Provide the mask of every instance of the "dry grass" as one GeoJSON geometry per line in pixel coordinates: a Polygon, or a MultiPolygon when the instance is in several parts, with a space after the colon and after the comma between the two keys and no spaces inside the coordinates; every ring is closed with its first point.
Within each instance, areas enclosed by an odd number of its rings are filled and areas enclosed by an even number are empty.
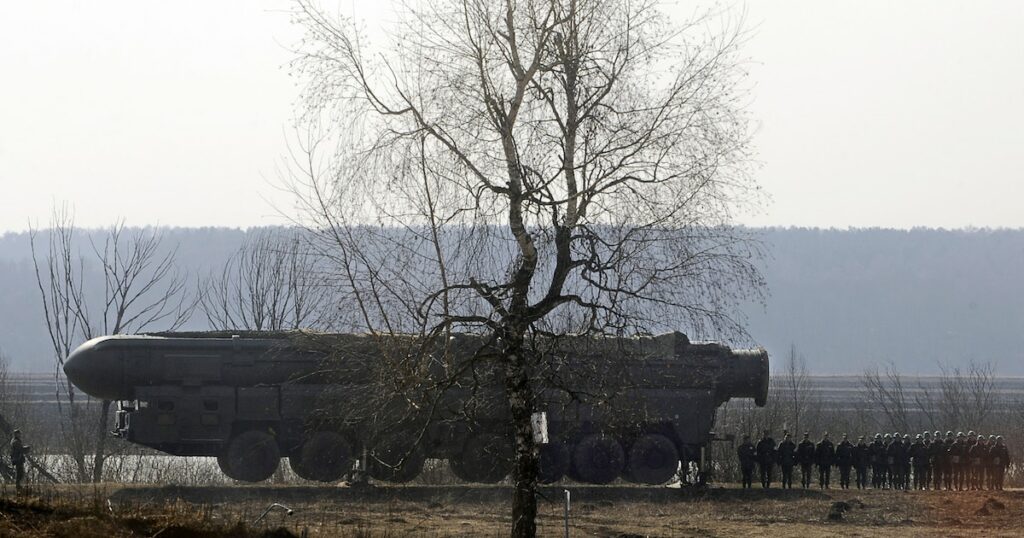
{"type": "MultiPolygon", "coordinates": [[[[69,536],[80,537],[161,536],[347,536],[368,537],[431,536],[506,536],[509,524],[503,489],[444,488],[391,495],[391,490],[359,495],[343,488],[227,488],[189,500],[192,490],[145,488],[93,488],[62,486],[24,497],[7,496],[0,501],[0,536],[69,536]],[[276,509],[255,525],[254,521],[274,500],[281,500],[295,511],[293,516],[276,509]]],[[[1019,536],[1024,534],[1024,491],[947,493],[939,492],[838,491],[820,492],[744,491],[733,489],[713,489],[701,495],[662,490],[643,500],[625,500],[620,487],[618,494],[609,496],[596,489],[577,491],[570,522],[572,536],[797,536],[804,538],[831,536],[932,536],[1019,536]],[[837,522],[827,516],[835,502],[846,502],[850,507],[837,522]]],[[[554,500],[541,502],[540,533],[545,536],[563,535],[562,504],[554,500]]]]}

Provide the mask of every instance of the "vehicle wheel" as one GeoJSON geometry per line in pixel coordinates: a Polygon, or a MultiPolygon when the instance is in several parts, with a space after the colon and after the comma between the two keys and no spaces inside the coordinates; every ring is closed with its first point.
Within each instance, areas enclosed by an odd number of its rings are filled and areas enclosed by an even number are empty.
{"type": "Polygon", "coordinates": [[[510,439],[497,434],[479,434],[471,437],[464,443],[461,453],[451,462],[452,471],[460,479],[468,482],[495,483],[500,481],[510,473],[514,454],[510,439]]]}
{"type": "Polygon", "coordinates": [[[297,475],[305,479],[323,482],[337,482],[352,466],[352,451],[351,446],[344,436],[336,432],[323,431],[314,433],[299,449],[297,453],[289,457],[289,463],[297,475]]]}
{"type": "Polygon", "coordinates": [[[545,484],[550,484],[558,481],[565,475],[570,466],[570,455],[567,447],[562,442],[553,442],[539,446],[539,467],[538,482],[545,484]]]}
{"type": "Polygon", "coordinates": [[[218,457],[218,462],[225,474],[234,479],[249,482],[258,482],[268,479],[276,470],[280,461],[280,453],[276,440],[269,433],[256,430],[250,430],[233,437],[226,447],[222,458],[218,457]]]}
{"type": "Polygon", "coordinates": [[[408,482],[420,474],[423,468],[426,458],[424,453],[420,448],[415,446],[413,440],[408,440],[400,436],[388,436],[378,441],[370,453],[368,459],[368,472],[371,477],[378,480],[400,483],[408,482]]]}
{"type": "Polygon", "coordinates": [[[648,434],[639,438],[629,450],[627,468],[626,473],[632,481],[644,484],[662,484],[671,480],[676,474],[679,464],[679,454],[673,442],[663,435],[655,434],[648,434]]]}
{"type": "Polygon", "coordinates": [[[621,445],[616,439],[610,436],[601,434],[591,434],[582,438],[573,451],[572,463],[575,475],[583,482],[595,484],[607,484],[615,480],[621,473],[624,467],[625,455],[621,445]]]}

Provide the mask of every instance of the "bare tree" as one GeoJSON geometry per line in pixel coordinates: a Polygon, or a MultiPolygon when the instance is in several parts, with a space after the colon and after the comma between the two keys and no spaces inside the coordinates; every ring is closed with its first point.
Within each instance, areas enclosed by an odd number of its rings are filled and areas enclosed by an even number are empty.
{"type": "Polygon", "coordinates": [[[77,243],[73,217],[67,209],[54,210],[48,235],[46,253],[37,251],[38,230],[29,230],[38,288],[56,362],[58,408],[62,416],[61,427],[76,464],[79,480],[99,482],[102,478],[110,418],[110,400],[99,402],[94,429],[85,426],[89,413],[89,399],[79,403],[76,389],[62,374],[64,363],[77,344],[98,336],[143,331],[153,327],[178,328],[187,320],[196,305],[187,292],[185,276],[177,272],[174,262],[175,250],[163,251],[160,233],[151,229],[128,230],[122,221],[115,224],[103,233],[102,245],[90,240],[88,250],[83,250],[77,243]],[[91,454],[91,467],[86,461],[91,454]]]}
{"type": "Polygon", "coordinates": [[[317,270],[316,256],[308,247],[300,230],[280,230],[256,231],[226,263],[219,273],[208,277],[203,284],[201,307],[212,327],[224,330],[236,329],[277,331],[286,329],[319,328],[328,321],[326,309],[329,305],[329,294],[317,270]]]}
{"type": "Polygon", "coordinates": [[[915,394],[915,403],[922,410],[932,429],[974,429],[987,428],[997,403],[997,394],[995,390],[995,370],[991,363],[978,363],[972,360],[965,369],[939,364],[940,372],[937,390],[932,389],[923,383],[919,383],[919,389],[915,394]]]}
{"type": "Polygon", "coordinates": [[[807,426],[805,418],[812,409],[816,401],[812,392],[811,383],[805,358],[798,352],[795,344],[791,346],[783,374],[780,378],[781,384],[778,394],[784,403],[786,418],[791,421],[792,431],[799,433],[807,426]]]}
{"type": "Polygon", "coordinates": [[[543,343],[561,335],[625,335],[688,327],[690,334],[718,336],[743,332],[733,314],[736,302],[756,295],[761,282],[754,241],[729,223],[736,208],[757,195],[746,169],[749,135],[738,84],[743,75],[737,55],[742,33],[723,18],[707,16],[672,25],[653,0],[626,3],[600,0],[429,1],[408,9],[390,49],[368,54],[352,20],[326,14],[310,1],[297,0],[294,15],[307,34],[293,66],[305,82],[306,124],[312,134],[296,152],[290,180],[305,206],[307,222],[330,245],[323,248],[337,266],[337,284],[354,313],[353,326],[377,335],[413,334],[415,342],[394,355],[385,380],[391,392],[430,395],[414,407],[425,410],[466,370],[443,349],[453,331],[483,335],[473,360],[488,361],[496,368],[514,442],[512,535],[535,535],[538,448],[530,422],[555,357],[543,343]],[[713,32],[708,23],[725,22],[713,32]],[[439,359],[446,367],[430,369],[439,359]]]}
{"type": "Polygon", "coordinates": [[[861,377],[861,382],[865,392],[867,400],[876,408],[881,409],[889,426],[900,432],[910,431],[910,416],[909,402],[902,378],[894,363],[889,362],[886,367],[884,374],[880,373],[877,367],[866,370],[861,377]]]}

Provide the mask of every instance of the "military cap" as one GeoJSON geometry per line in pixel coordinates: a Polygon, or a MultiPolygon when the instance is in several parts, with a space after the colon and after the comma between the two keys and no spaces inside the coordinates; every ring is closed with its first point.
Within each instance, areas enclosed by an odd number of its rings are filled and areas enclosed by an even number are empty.
{"type": "Polygon", "coordinates": [[[910,439],[910,438],[909,434],[904,434],[903,437],[903,439],[910,439]]]}
{"type": "Polygon", "coordinates": [[[915,438],[917,439],[921,439],[923,438],[921,434],[917,434],[915,438]]]}
{"type": "Polygon", "coordinates": [[[876,439],[881,439],[882,437],[883,436],[879,433],[876,433],[874,437],[876,439]]]}
{"type": "Polygon", "coordinates": [[[962,432],[958,432],[956,436],[959,437],[963,437],[966,435],[962,432]]]}
{"type": "Polygon", "coordinates": [[[999,434],[996,438],[997,441],[1003,441],[1003,437],[1000,435],[999,434]]]}
{"type": "Polygon", "coordinates": [[[996,435],[992,434],[989,435],[989,440],[993,440],[996,439],[996,435]]]}
{"type": "Polygon", "coordinates": [[[884,436],[884,438],[888,439],[892,438],[891,434],[886,433],[884,436]]]}
{"type": "MultiPolygon", "coordinates": [[[[941,432],[939,431],[935,431],[934,434],[935,437],[939,437],[941,436],[941,432]]],[[[949,433],[946,435],[951,435],[951,433],[949,433]]]]}
{"type": "Polygon", "coordinates": [[[972,430],[971,429],[968,433],[968,436],[976,436],[977,434],[972,430]]]}
{"type": "Polygon", "coordinates": [[[949,437],[953,436],[953,432],[951,431],[947,431],[946,434],[947,437],[949,437]]]}

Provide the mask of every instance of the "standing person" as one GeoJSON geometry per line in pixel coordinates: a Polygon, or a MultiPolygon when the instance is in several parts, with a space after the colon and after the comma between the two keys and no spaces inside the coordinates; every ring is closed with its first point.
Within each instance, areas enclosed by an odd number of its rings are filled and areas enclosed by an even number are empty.
{"type": "Polygon", "coordinates": [[[835,462],[840,471],[840,485],[841,489],[849,489],[850,477],[850,472],[854,462],[854,446],[848,439],[848,435],[844,433],[840,442],[836,447],[835,452],[835,462]]]}
{"type": "Polygon", "coordinates": [[[783,489],[792,489],[792,481],[793,469],[796,462],[797,452],[797,445],[792,441],[790,433],[786,432],[783,441],[777,446],[777,459],[781,469],[783,489]]]}
{"type": "Polygon", "coordinates": [[[819,472],[819,489],[829,489],[830,485],[831,466],[835,463],[835,449],[834,445],[829,439],[829,434],[825,432],[822,439],[817,445],[815,451],[815,457],[819,472]]]}
{"type": "Polygon", "coordinates": [[[952,444],[950,449],[951,463],[953,470],[953,486],[956,491],[962,491],[965,485],[966,471],[967,445],[967,439],[962,432],[958,432],[956,438],[952,444]]]}
{"type": "Polygon", "coordinates": [[[853,458],[856,475],[856,483],[857,489],[866,489],[867,485],[867,473],[869,464],[871,460],[870,447],[866,444],[864,436],[859,436],[857,445],[854,448],[854,454],[853,458]]]}
{"type": "Polygon", "coordinates": [[[761,440],[757,443],[756,448],[757,457],[760,470],[760,475],[762,487],[766,489],[770,488],[772,480],[772,474],[774,462],[776,457],[775,454],[776,445],[774,440],[770,435],[770,430],[765,429],[761,440]]]}
{"type": "Polygon", "coordinates": [[[802,440],[797,449],[797,461],[801,467],[801,471],[802,475],[801,480],[802,488],[806,489],[810,487],[812,474],[812,469],[815,459],[815,445],[809,438],[809,432],[805,432],[802,440]]]}
{"type": "Polygon", "coordinates": [[[943,480],[944,468],[944,460],[945,444],[939,431],[935,431],[933,441],[929,448],[929,455],[932,473],[932,488],[937,491],[941,489],[943,480]]]}
{"type": "Polygon", "coordinates": [[[885,468],[886,448],[883,442],[882,434],[876,433],[874,440],[869,448],[870,454],[870,459],[872,467],[872,487],[875,489],[880,489],[884,487],[885,479],[885,468]]]}
{"type": "Polygon", "coordinates": [[[752,486],[752,477],[757,456],[756,449],[752,442],[749,434],[744,434],[742,443],[737,449],[737,455],[739,460],[742,477],[742,489],[750,489],[752,486]]]}
{"type": "Polygon", "coordinates": [[[943,472],[944,476],[944,486],[947,491],[952,491],[954,487],[954,475],[953,456],[952,452],[955,441],[952,431],[947,431],[945,440],[944,441],[945,450],[943,454],[943,462],[944,468],[943,472]]]}
{"type": "Polygon", "coordinates": [[[995,490],[995,483],[994,479],[995,475],[994,464],[994,452],[996,444],[996,435],[989,435],[985,456],[984,469],[986,480],[985,485],[987,490],[995,490]]]}
{"type": "Polygon", "coordinates": [[[888,442],[887,446],[886,459],[888,483],[889,489],[898,489],[903,479],[899,476],[900,460],[900,454],[902,443],[898,434],[891,436],[887,433],[886,437],[888,442]]]}
{"type": "Polygon", "coordinates": [[[1003,440],[1002,436],[997,436],[995,445],[992,449],[992,459],[994,476],[993,481],[995,489],[1002,490],[1005,471],[1010,462],[1010,456],[1007,447],[1003,444],[1003,440]]]}
{"type": "Polygon", "coordinates": [[[917,434],[915,440],[910,449],[910,456],[912,461],[913,471],[913,485],[915,490],[923,490],[928,488],[928,482],[927,469],[929,462],[929,457],[928,453],[929,445],[925,443],[925,440],[921,434],[917,434]]]}
{"type": "Polygon", "coordinates": [[[902,485],[902,489],[906,491],[910,489],[911,471],[911,449],[912,443],[909,434],[904,434],[903,439],[900,465],[901,469],[902,485]]]}
{"type": "Polygon", "coordinates": [[[932,443],[931,432],[927,431],[923,432],[924,459],[923,474],[921,478],[922,487],[919,489],[929,489],[932,481],[932,476],[933,468],[931,464],[930,452],[932,443]]]}
{"type": "Polygon", "coordinates": [[[968,449],[968,453],[970,464],[970,490],[979,490],[983,489],[984,473],[984,466],[988,449],[986,440],[984,436],[977,436],[974,445],[968,449]]]}
{"type": "Polygon", "coordinates": [[[21,491],[21,485],[24,478],[24,465],[26,456],[31,447],[23,444],[21,437],[21,433],[19,429],[13,430],[13,437],[10,443],[10,460],[15,469],[16,489],[21,491]]]}

